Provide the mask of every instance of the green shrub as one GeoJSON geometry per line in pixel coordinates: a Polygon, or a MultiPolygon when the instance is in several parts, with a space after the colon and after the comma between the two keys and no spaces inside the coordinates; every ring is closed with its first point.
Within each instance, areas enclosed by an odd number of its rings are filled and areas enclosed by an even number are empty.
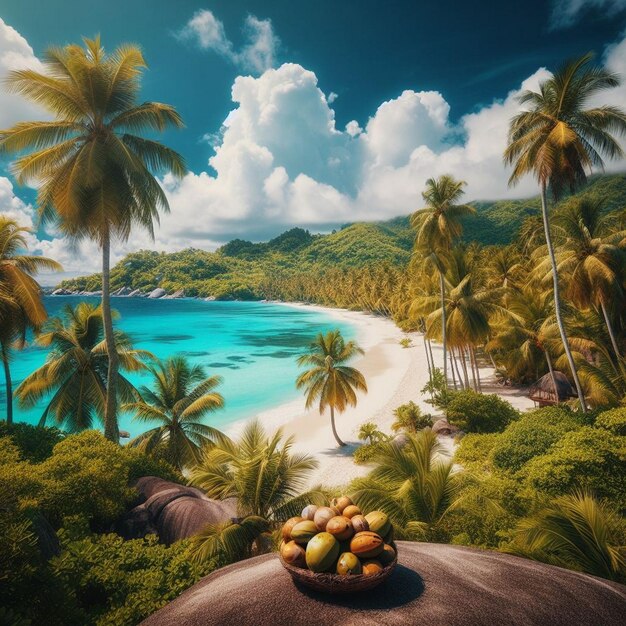
{"type": "Polygon", "coordinates": [[[391,427],[394,432],[403,430],[404,432],[414,433],[424,428],[432,426],[432,417],[429,415],[423,415],[419,406],[412,401],[397,407],[394,411],[395,420],[391,427]]]}
{"type": "Polygon", "coordinates": [[[519,418],[519,412],[508,403],[494,394],[487,395],[468,390],[464,390],[453,394],[446,408],[446,416],[449,422],[457,426],[465,432],[482,433],[502,432],[509,423],[519,418]]]}
{"type": "Polygon", "coordinates": [[[523,469],[528,485],[551,496],[561,496],[573,491],[576,487],[588,489],[599,498],[610,498],[615,506],[622,510],[626,509],[626,437],[617,436],[605,430],[586,426],[575,431],[567,432],[545,455],[532,459],[523,469]]]}
{"type": "Polygon", "coordinates": [[[616,408],[600,413],[597,417],[595,423],[597,427],[602,428],[611,432],[616,435],[626,436],[626,408],[616,408]]]}
{"type": "Polygon", "coordinates": [[[372,461],[380,449],[382,443],[379,442],[371,444],[365,444],[358,447],[353,454],[353,459],[356,464],[365,464],[372,461]]]}
{"type": "Polygon", "coordinates": [[[55,445],[61,441],[64,435],[59,429],[52,427],[40,427],[18,422],[9,425],[6,421],[0,421],[0,437],[10,437],[13,442],[19,449],[22,457],[27,460],[35,462],[40,462],[47,458],[52,454],[52,450],[55,445]]]}
{"type": "Polygon", "coordinates": [[[472,434],[470,433],[462,437],[457,448],[454,455],[454,461],[467,468],[481,469],[486,470],[490,468],[490,454],[492,450],[497,444],[501,436],[499,433],[479,434],[472,434]]]}
{"type": "Polygon", "coordinates": [[[510,424],[499,437],[491,452],[491,458],[495,467],[506,471],[517,472],[531,459],[544,454],[566,433],[580,428],[582,425],[576,414],[565,408],[555,407],[548,407],[538,409],[522,415],[520,419],[510,424]]]}

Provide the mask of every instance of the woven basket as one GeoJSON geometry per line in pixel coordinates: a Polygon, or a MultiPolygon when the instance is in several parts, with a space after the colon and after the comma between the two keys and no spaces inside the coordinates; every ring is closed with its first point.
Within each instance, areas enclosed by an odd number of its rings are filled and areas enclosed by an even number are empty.
{"type": "Polygon", "coordinates": [[[397,549],[395,544],[391,544],[396,551],[396,558],[380,572],[372,575],[344,575],[329,573],[316,573],[304,568],[295,567],[285,562],[279,552],[279,558],[283,566],[296,582],[314,590],[332,594],[347,594],[372,589],[380,584],[389,577],[397,563],[397,549]]]}

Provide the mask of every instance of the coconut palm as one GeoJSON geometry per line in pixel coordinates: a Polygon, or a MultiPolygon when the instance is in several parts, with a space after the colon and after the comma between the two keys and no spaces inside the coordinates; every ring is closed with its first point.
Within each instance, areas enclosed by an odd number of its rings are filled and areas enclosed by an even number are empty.
{"type": "Polygon", "coordinates": [[[154,391],[144,386],[140,390],[142,400],[125,404],[122,409],[134,412],[134,419],[148,423],[158,422],[159,425],[144,432],[129,442],[129,445],[137,447],[148,453],[153,453],[156,449],[164,448],[164,457],[173,465],[181,470],[199,461],[202,446],[221,434],[218,430],[202,423],[202,419],[209,413],[224,407],[224,399],[215,389],[221,384],[221,377],[215,376],[207,377],[203,368],[198,365],[192,365],[185,357],[177,356],[156,363],[148,368],[153,377],[154,391]]]}
{"type": "Polygon", "coordinates": [[[618,515],[587,492],[576,492],[555,499],[550,505],[528,518],[521,521],[516,530],[513,542],[504,550],[526,557],[613,580],[622,582],[626,581],[626,560],[617,542],[616,529],[619,524],[618,515]]]}
{"type": "Polygon", "coordinates": [[[359,440],[363,441],[367,441],[370,445],[382,439],[384,435],[379,429],[377,425],[373,422],[367,422],[362,424],[359,428],[358,435],[359,440]]]}
{"type": "Polygon", "coordinates": [[[374,459],[376,466],[365,478],[355,480],[352,484],[352,499],[364,510],[381,510],[389,515],[399,536],[412,539],[437,538],[443,523],[449,514],[463,506],[462,487],[462,474],[454,471],[452,461],[443,456],[443,450],[434,433],[429,428],[414,434],[407,434],[406,443],[401,446],[393,442],[383,443],[374,459]]]}
{"type": "Polygon", "coordinates": [[[416,229],[415,246],[416,253],[434,266],[439,275],[440,281],[440,295],[442,304],[440,308],[443,351],[443,366],[444,376],[447,382],[447,347],[446,334],[447,326],[445,317],[446,313],[443,303],[445,295],[445,255],[450,249],[454,241],[460,238],[462,231],[462,218],[475,213],[475,209],[471,206],[457,203],[464,194],[463,187],[467,184],[463,181],[458,181],[449,175],[443,175],[437,179],[429,178],[426,183],[426,188],[422,195],[426,203],[426,207],[415,212],[411,219],[411,225],[416,229]]]}
{"type": "MultiPolygon", "coordinates": [[[[93,428],[97,418],[101,418],[104,414],[108,365],[108,353],[104,337],[104,325],[102,308],[83,301],[74,308],[68,305],[64,308],[62,317],[51,318],[43,327],[43,332],[37,337],[37,343],[50,349],[45,363],[22,382],[14,392],[22,407],[32,407],[45,396],[52,395],[38,424],[43,427],[50,416],[58,426],[70,432],[93,428]]],[[[146,368],[142,360],[153,357],[150,353],[133,349],[130,338],[120,331],[116,331],[117,354],[122,370],[136,372],[146,368]]],[[[138,392],[124,376],[120,375],[118,389],[120,399],[127,403],[141,399],[138,392]]]]}
{"type": "Polygon", "coordinates": [[[325,496],[318,487],[305,492],[308,477],[318,464],[310,455],[292,452],[294,437],[284,439],[282,428],[269,437],[258,421],[254,420],[246,424],[239,440],[234,440],[223,434],[215,439],[214,444],[205,448],[200,462],[190,471],[190,483],[206,492],[208,497],[220,500],[235,498],[240,519],[226,525],[208,527],[194,541],[197,558],[209,558],[222,553],[229,561],[249,552],[252,542],[256,543],[257,550],[264,550],[268,547],[260,535],[270,528],[276,528],[282,523],[302,510],[308,502],[323,504],[325,496]]]}
{"type": "Polygon", "coordinates": [[[331,424],[333,435],[339,446],[346,445],[338,436],[335,424],[335,410],[341,413],[349,406],[356,406],[357,400],[356,391],[368,392],[366,382],[361,372],[354,368],[343,364],[358,354],[362,354],[363,350],[352,341],[346,342],[338,329],[324,334],[319,334],[311,345],[309,353],[298,357],[298,366],[312,366],[297,378],[296,383],[297,389],[305,389],[307,409],[319,400],[319,411],[322,415],[326,409],[330,407],[331,424]]]}
{"type": "Polygon", "coordinates": [[[556,320],[582,411],[586,411],[585,400],[562,318],[557,264],[551,236],[547,202],[547,190],[549,185],[555,198],[559,197],[565,189],[574,189],[586,180],[587,172],[594,166],[603,168],[603,157],[618,158],[623,156],[623,151],[613,134],[626,135],[626,113],[617,107],[605,106],[597,107],[589,106],[589,101],[602,92],[619,85],[619,77],[600,68],[590,66],[592,56],[588,54],[565,65],[541,84],[538,92],[526,90],[519,97],[520,104],[530,106],[511,119],[507,147],[504,153],[504,162],[514,166],[508,183],[514,185],[526,174],[533,174],[540,186],[541,206],[545,238],[552,271],[556,320]]]}
{"type": "Polygon", "coordinates": [[[167,198],[152,173],[170,171],[177,177],[185,174],[185,166],[181,156],[158,142],[140,136],[143,131],[161,131],[169,126],[182,127],[182,120],[172,106],[153,102],[138,103],[141,73],[146,66],[139,47],[121,44],[112,54],[107,54],[97,38],[84,40],[84,47],[69,45],[63,48],[50,48],[46,54],[43,73],[28,68],[11,72],[7,80],[8,88],[46,108],[54,116],[52,121],[32,121],[19,123],[9,130],[0,131],[0,149],[9,152],[25,153],[14,162],[13,170],[20,184],[31,183],[38,188],[38,211],[43,222],[56,221],[62,232],[73,238],[88,238],[97,242],[102,252],[102,306],[107,350],[109,355],[105,412],[105,436],[118,442],[117,403],[117,382],[118,362],[109,296],[110,250],[112,239],[127,240],[133,225],[142,225],[151,235],[160,210],[169,211],[167,198]]]}
{"type": "Polygon", "coordinates": [[[11,423],[13,416],[13,397],[9,362],[11,350],[16,341],[22,345],[28,328],[37,328],[47,319],[47,313],[41,299],[41,288],[32,276],[41,270],[61,271],[62,267],[57,262],[42,256],[27,255],[22,253],[27,249],[27,236],[32,231],[28,228],[19,226],[17,222],[9,217],[0,215],[0,287],[4,306],[0,306],[0,351],[5,373],[7,404],[7,423],[11,423]]]}

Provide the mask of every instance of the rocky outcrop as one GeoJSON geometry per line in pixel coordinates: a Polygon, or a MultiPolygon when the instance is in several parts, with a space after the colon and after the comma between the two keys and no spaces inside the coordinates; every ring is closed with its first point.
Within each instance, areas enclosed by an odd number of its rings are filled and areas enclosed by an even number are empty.
{"type": "Polygon", "coordinates": [[[217,524],[226,522],[236,516],[236,504],[234,500],[217,501],[206,497],[202,491],[158,478],[149,476],[140,478],[135,485],[138,492],[137,505],[120,520],[116,526],[116,532],[128,539],[142,537],[150,533],[156,533],[161,541],[167,545],[195,534],[208,524],[217,524]]]}
{"type": "Polygon", "coordinates": [[[161,298],[166,295],[166,291],[164,289],[160,288],[155,288],[148,296],[148,298],[153,299],[157,299],[161,298]]]}
{"type": "Polygon", "coordinates": [[[135,289],[131,291],[130,291],[128,295],[128,297],[138,297],[143,296],[143,294],[140,289],[135,289]]]}
{"type": "Polygon", "coordinates": [[[53,291],[52,291],[50,295],[54,296],[65,295],[71,295],[74,293],[73,292],[64,288],[58,288],[53,291]]]}
{"type": "Polygon", "coordinates": [[[184,297],[185,293],[184,289],[180,289],[169,295],[164,296],[163,299],[176,299],[184,297]]]}
{"type": "Polygon", "coordinates": [[[451,424],[444,418],[438,420],[433,424],[432,429],[433,432],[438,435],[455,435],[460,431],[457,427],[451,424]]]}
{"type": "Polygon", "coordinates": [[[202,580],[143,622],[143,626],[197,626],[201,624],[218,624],[222,626],[310,626],[314,624],[346,624],[364,626],[392,625],[463,626],[576,626],[590,625],[621,626],[626,609],[626,587],[579,573],[500,553],[440,544],[397,542],[399,562],[389,579],[373,590],[342,596],[333,596],[297,587],[274,554],[248,559],[217,571],[202,580]]]}

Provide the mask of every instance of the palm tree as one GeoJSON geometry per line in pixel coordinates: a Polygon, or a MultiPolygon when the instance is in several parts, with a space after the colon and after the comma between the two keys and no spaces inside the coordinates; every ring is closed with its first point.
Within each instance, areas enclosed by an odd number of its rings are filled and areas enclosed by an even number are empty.
{"type": "Polygon", "coordinates": [[[626,561],[620,549],[615,531],[619,524],[618,516],[605,504],[595,499],[591,494],[584,492],[576,492],[555,499],[550,505],[519,523],[513,542],[504,550],[525,557],[584,572],[593,575],[621,582],[626,581],[626,561]]]}
{"type": "Polygon", "coordinates": [[[366,422],[360,426],[359,430],[358,435],[359,440],[368,441],[370,445],[380,440],[384,437],[383,433],[379,430],[378,426],[373,422],[366,422]]]}
{"type": "Polygon", "coordinates": [[[27,68],[11,72],[7,80],[8,88],[45,107],[54,117],[53,121],[23,122],[0,132],[0,151],[24,153],[14,164],[13,169],[19,183],[33,182],[38,188],[38,211],[43,222],[57,221],[62,232],[73,238],[87,237],[97,242],[102,252],[102,307],[107,351],[109,355],[105,412],[105,436],[114,441],[120,440],[117,416],[117,375],[119,366],[110,303],[110,248],[112,239],[127,240],[133,225],[142,225],[151,235],[160,210],[169,211],[167,199],[152,172],[170,171],[176,176],[184,176],[186,169],[182,157],[160,143],[140,136],[143,131],[162,131],[169,126],[182,127],[181,118],[172,106],[152,102],[138,103],[141,72],[146,66],[140,50],[136,46],[122,45],[107,55],[97,38],[84,40],[84,48],[74,45],[48,49],[42,73],[27,68]]]}
{"type": "Polygon", "coordinates": [[[582,309],[595,307],[600,310],[605,321],[613,350],[619,364],[621,360],[621,353],[618,345],[609,310],[622,310],[624,303],[624,268],[626,264],[626,255],[622,244],[626,239],[626,231],[620,230],[617,215],[604,212],[604,203],[602,199],[595,200],[584,198],[568,203],[555,214],[554,222],[558,229],[562,242],[556,254],[558,269],[566,276],[567,294],[574,305],[582,309]]]}
{"type": "Polygon", "coordinates": [[[32,231],[28,228],[19,226],[16,221],[0,214],[0,287],[4,306],[0,306],[0,351],[5,374],[7,401],[7,423],[12,423],[13,415],[13,396],[9,361],[11,349],[15,341],[23,345],[28,328],[37,328],[47,319],[47,313],[41,299],[41,288],[31,276],[42,269],[54,271],[62,271],[61,265],[54,261],[45,257],[22,254],[27,248],[26,235],[32,231]]]}
{"type": "Polygon", "coordinates": [[[296,381],[297,389],[305,389],[307,410],[319,399],[319,411],[322,415],[326,408],[330,407],[331,423],[333,435],[339,446],[347,445],[338,437],[335,424],[335,410],[341,413],[349,406],[357,406],[356,390],[367,392],[367,386],[363,375],[356,369],[342,364],[358,354],[362,354],[363,350],[352,341],[345,342],[339,330],[329,331],[324,335],[320,333],[310,347],[309,353],[299,357],[297,363],[301,366],[308,365],[312,367],[301,374],[296,381]]]}
{"type": "Polygon", "coordinates": [[[462,474],[454,471],[452,461],[442,456],[444,452],[435,435],[429,428],[414,434],[408,434],[406,444],[400,446],[393,442],[382,443],[378,455],[373,459],[377,466],[364,478],[355,480],[352,484],[352,499],[364,510],[381,510],[388,514],[400,536],[412,539],[437,538],[442,526],[448,515],[463,506],[462,487],[462,474]]]}
{"type": "Polygon", "coordinates": [[[202,446],[221,434],[219,431],[202,423],[202,419],[208,413],[224,407],[224,398],[214,390],[221,384],[221,377],[215,376],[207,377],[203,368],[198,365],[191,365],[185,357],[177,356],[155,364],[148,368],[153,377],[155,390],[151,390],[145,386],[140,389],[142,400],[124,404],[123,409],[135,412],[134,419],[150,423],[159,422],[159,426],[152,428],[130,441],[129,445],[137,447],[150,454],[164,445],[166,460],[181,470],[199,461],[202,446]]]}
{"type": "Polygon", "coordinates": [[[586,411],[585,399],[569,344],[561,312],[558,269],[551,237],[547,200],[547,187],[551,188],[554,197],[558,198],[566,188],[574,189],[586,180],[587,172],[592,166],[603,167],[603,156],[610,158],[623,157],[623,152],[613,134],[626,135],[626,113],[617,107],[605,106],[587,108],[590,99],[605,90],[619,85],[618,77],[601,68],[589,66],[593,55],[588,54],[565,65],[549,78],[542,82],[538,92],[526,90],[519,97],[520,104],[530,106],[511,120],[507,147],[504,153],[504,162],[514,166],[508,183],[513,186],[526,174],[532,173],[539,182],[544,233],[552,270],[556,320],[582,411],[586,411]]]}
{"type": "MultiPolygon", "coordinates": [[[[39,422],[43,427],[50,415],[55,423],[71,432],[92,428],[96,419],[104,414],[108,365],[108,354],[104,338],[102,308],[83,301],[74,308],[68,305],[64,308],[63,317],[52,318],[44,325],[42,334],[38,336],[37,343],[42,346],[50,347],[46,362],[19,385],[15,392],[21,406],[32,407],[43,397],[52,394],[39,422]]],[[[153,357],[150,353],[133,349],[129,337],[120,331],[115,331],[117,355],[123,370],[134,372],[144,369],[143,359],[153,357]]],[[[118,394],[123,402],[137,401],[141,398],[133,386],[124,376],[119,376],[118,394]]]]}
{"type": "Polygon", "coordinates": [[[208,497],[220,500],[235,498],[240,519],[226,525],[208,527],[197,538],[194,545],[198,558],[209,558],[221,553],[230,561],[249,553],[252,542],[256,543],[257,549],[263,551],[266,547],[260,535],[272,527],[276,528],[287,519],[298,514],[310,502],[322,504],[325,498],[319,487],[304,492],[309,474],[318,467],[317,461],[308,455],[292,453],[293,437],[283,439],[282,428],[269,437],[259,422],[255,420],[247,423],[238,441],[234,440],[223,434],[215,439],[215,444],[205,447],[200,463],[190,472],[190,483],[206,492],[208,497]]]}
{"type": "Polygon", "coordinates": [[[426,207],[417,211],[411,218],[411,224],[416,230],[415,251],[434,267],[439,274],[440,282],[440,295],[442,304],[440,308],[443,351],[443,367],[444,377],[447,382],[447,352],[445,308],[443,302],[445,295],[445,255],[451,248],[454,241],[461,237],[462,231],[462,217],[475,214],[475,209],[468,205],[457,204],[464,193],[463,187],[467,184],[463,181],[458,181],[449,175],[444,175],[437,179],[429,178],[426,183],[426,188],[422,195],[426,203],[426,207]]]}

